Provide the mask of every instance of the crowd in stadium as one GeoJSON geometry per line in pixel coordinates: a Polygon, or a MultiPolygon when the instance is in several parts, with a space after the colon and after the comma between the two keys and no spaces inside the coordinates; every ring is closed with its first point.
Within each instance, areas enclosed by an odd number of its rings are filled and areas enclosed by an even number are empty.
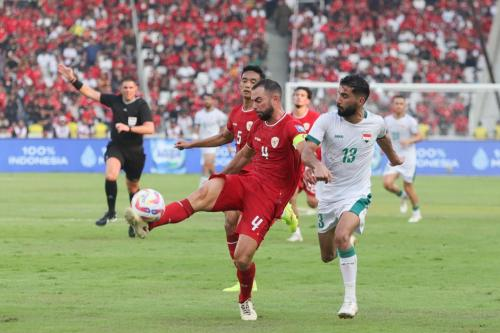
{"type": "MultiPolygon", "coordinates": [[[[57,75],[57,64],[61,62],[76,69],[81,80],[101,92],[117,92],[120,80],[125,77],[137,77],[137,50],[131,10],[125,1],[90,0],[85,2],[72,0],[50,1],[5,1],[0,11],[0,137],[70,137],[106,137],[106,126],[112,114],[100,105],[80,96],[57,75]]],[[[345,74],[357,72],[373,82],[453,83],[462,82],[477,82],[480,68],[480,46],[472,15],[466,1],[416,0],[350,1],[329,0],[322,11],[315,2],[300,6],[299,15],[285,14],[275,23],[280,33],[290,31],[296,27],[298,34],[296,50],[290,47],[290,71],[300,80],[338,81],[345,74]]],[[[264,39],[267,21],[273,19],[267,6],[278,1],[201,1],[156,0],[149,2],[137,2],[138,25],[145,73],[155,123],[158,131],[170,137],[190,136],[193,114],[202,107],[202,93],[213,93],[219,102],[219,108],[227,111],[239,101],[236,86],[239,71],[246,64],[263,65],[268,47],[264,39]]],[[[416,94],[410,97],[411,111],[435,134],[467,135],[469,95],[416,94]]],[[[491,27],[494,8],[492,0],[481,0],[480,27],[486,36],[491,27]]],[[[322,113],[327,109],[318,107],[322,113]]]]}

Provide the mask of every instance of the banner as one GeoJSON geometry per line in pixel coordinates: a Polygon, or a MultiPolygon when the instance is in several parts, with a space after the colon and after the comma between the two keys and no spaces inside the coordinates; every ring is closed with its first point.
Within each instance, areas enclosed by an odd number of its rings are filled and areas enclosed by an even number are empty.
{"type": "MultiPolygon", "coordinates": [[[[478,176],[500,176],[500,141],[467,141],[425,141],[421,142],[416,145],[417,164],[416,175],[455,175],[478,176]]],[[[372,170],[374,175],[381,175],[388,160],[379,150],[375,153],[372,165],[372,170]]]]}
{"type": "MultiPolygon", "coordinates": [[[[108,141],[99,139],[0,139],[0,172],[104,172],[105,168],[104,155],[108,141]]],[[[417,144],[417,174],[424,175],[455,175],[500,176],[500,141],[424,141],[417,144]]],[[[144,143],[146,157],[145,173],[175,174],[194,173],[200,173],[202,164],[200,149],[178,150],[174,148],[175,140],[163,139],[146,139],[144,143]]],[[[234,145],[217,148],[216,161],[216,171],[221,171],[234,156],[235,152],[234,145]]],[[[377,148],[372,163],[373,175],[381,175],[387,162],[386,157],[377,148]]]]}

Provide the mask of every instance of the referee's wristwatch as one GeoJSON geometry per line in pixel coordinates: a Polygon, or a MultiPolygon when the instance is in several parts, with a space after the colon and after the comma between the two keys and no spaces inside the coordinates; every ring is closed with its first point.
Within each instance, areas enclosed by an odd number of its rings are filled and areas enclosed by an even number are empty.
{"type": "Polygon", "coordinates": [[[128,126],[129,128],[128,132],[131,133],[132,133],[132,126],[128,126]]]}

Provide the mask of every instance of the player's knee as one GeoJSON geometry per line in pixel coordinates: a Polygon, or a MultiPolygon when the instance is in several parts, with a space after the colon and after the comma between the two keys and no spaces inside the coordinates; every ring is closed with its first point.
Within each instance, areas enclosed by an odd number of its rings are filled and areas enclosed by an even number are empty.
{"type": "Polygon", "coordinates": [[[351,247],[350,240],[350,234],[343,232],[339,232],[341,233],[336,233],[334,240],[335,247],[339,249],[346,250],[351,247]]]}
{"type": "Polygon", "coordinates": [[[242,255],[235,255],[234,259],[234,263],[237,269],[241,271],[245,271],[250,267],[251,263],[251,258],[250,256],[242,255]]]}
{"type": "Polygon", "coordinates": [[[384,178],[383,185],[386,190],[390,190],[392,187],[392,182],[389,180],[385,180],[384,178]]]}

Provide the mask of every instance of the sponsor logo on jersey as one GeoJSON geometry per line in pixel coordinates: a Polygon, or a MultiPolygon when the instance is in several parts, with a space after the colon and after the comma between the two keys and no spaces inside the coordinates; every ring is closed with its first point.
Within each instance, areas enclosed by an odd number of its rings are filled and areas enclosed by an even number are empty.
{"type": "Polygon", "coordinates": [[[126,112],[128,111],[127,108],[124,108],[123,111],[126,112]]]}
{"type": "Polygon", "coordinates": [[[233,127],[237,127],[237,123],[232,123],[233,127]]]}
{"type": "Polygon", "coordinates": [[[295,125],[296,130],[299,132],[305,132],[305,130],[303,126],[301,125],[295,125]]]}
{"type": "Polygon", "coordinates": [[[340,139],[344,138],[344,136],[340,134],[336,134],[335,133],[334,138],[339,138],[340,139]]]}
{"type": "Polygon", "coordinates": [[[277,137],[273,137],[271,140],[271,145],[274,149],[275,148],[278,146],[279,142],[279,138],[277,137]]]}
{"type": "Polygon", "coordinates": [[[250,130],[253,124],[253,121],[247,121],[246,126],[247,131],[251,131],[250,130]]]}
{"type": "Polygon", "coordinates": [[[362,135],[362,139],[366,142],[364,143],[368,143],[371,139],[372,138],[372,134],[369,132],[363,132],[362,135]]]}
{"type": "Polygon", "coordinates": [[[255,137],[255,140],[259,142],[261,142],[261,139],[259,137],[255,137]]]}

